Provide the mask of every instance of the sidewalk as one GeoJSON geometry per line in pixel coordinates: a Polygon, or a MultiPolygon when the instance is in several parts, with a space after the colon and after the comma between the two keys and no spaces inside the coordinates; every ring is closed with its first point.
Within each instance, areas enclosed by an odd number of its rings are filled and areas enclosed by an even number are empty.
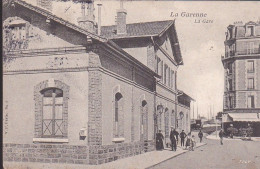
{"type": "MultiPolygon", "coordinates": [[[[220,139],[218,135],[219,131],[217,131],[217,135],[216,137],[216,132],[214,132],[210,135],[206,136],[207,139],[215,140],[219,140],[220,139]]],[[[227,138],[225,137],[222,139],[227,140],[238,140],[243,141],[241,140],[245,137],[238,137],[234,136],[233,138],[227,138]]],[[[260,138],[258,137],[251,137],[251,140],[254,141],[260,141],[260,138]]]]}
{"type": "MultiPolygon", "coordinates": [[[[5,168],[6,169],[12,169],[16,168],[23,169],[116,169],[120,168],[129,169],[143,169],[154,166],[155,165],[180,155],[184,153],[189,152],[188,150],[184,150],[180,147],[178,147],[176,152],[172,151],[169,150],[171,149],[166,149],[162,151],[154,151],[122,159],[108,163],[103,164],[99,165],[87,165],[65,164],[54,164],[32,163],[17,163],[5,162],[4,166],[5,168]]],[[[196,148],[200,147],[201,146],[206,145],[206,143],[196,143],[196,148]]]]}

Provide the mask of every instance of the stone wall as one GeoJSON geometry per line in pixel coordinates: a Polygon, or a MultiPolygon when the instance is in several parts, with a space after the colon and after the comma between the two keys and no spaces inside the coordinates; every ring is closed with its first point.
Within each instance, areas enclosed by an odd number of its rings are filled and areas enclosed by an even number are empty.
{"type": "Polygon", "coordinates": [[[154,142],[155,141],[149,140],[144,142],[123,143],[117,143],[112,145],[94,146],[90,146],[89,149],[89,164],[94,165],[101,164],[114,161],[120,159],[132,156],[141,154],[147,152],[152,151],[155,149],[154,142]]]}
{"type": "Polygon", "coordinates": [[[88,146],[67,145],[47,144],[12,144],[7,143],[3,144],[3,159],[4,161],[25,162],[30,162],[51,163],[63,163],[84,164],[88,164],[89,154],[89,150],[88,146]]]}
{"type": "Polygon", "coordinates": [[[61,163],[82,164],[86,164],[95,165],[110,162],[132,156],[137,155],[155,150],[155,144],[153,140],[147,140],[143,142],[123,143],[119,143],[111,145],[95,146],[85,146],[69,145],[47,144],[13,144],[7,143],[3,144],[3,160],[13,162],[26,162],[49,163],[61,163]]]}

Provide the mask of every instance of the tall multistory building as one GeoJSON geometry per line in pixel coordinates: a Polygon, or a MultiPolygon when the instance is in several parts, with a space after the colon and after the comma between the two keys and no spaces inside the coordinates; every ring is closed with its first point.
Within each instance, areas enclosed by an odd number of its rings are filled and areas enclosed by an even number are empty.
{"type": "Polygon", "coordinates": [[[253,134],[260,136],[260,121],[259,117],[260,109],[260,23],[251,21],[245,24],[241,22],[237,22],[227,27],[226,38],[224,43],[225,47],[225,56],[222,56],[222,62],[225,70],[224,76],[223,115],[223,122],[225,131],[229,126],[233,126],[236,128],[241,128],[249,126],[253,126],[253,134]]]}

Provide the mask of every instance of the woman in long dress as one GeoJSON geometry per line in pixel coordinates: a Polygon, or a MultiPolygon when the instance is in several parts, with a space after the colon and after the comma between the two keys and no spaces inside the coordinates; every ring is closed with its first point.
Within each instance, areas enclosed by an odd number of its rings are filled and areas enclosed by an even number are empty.
{"type": "Polygon", "coordinates": [[[159,150],[163,150],[164,149],[163,142],[164,137],[161,130],[158,131],[160,132],[156,134],[156,149],[159,150]]]}

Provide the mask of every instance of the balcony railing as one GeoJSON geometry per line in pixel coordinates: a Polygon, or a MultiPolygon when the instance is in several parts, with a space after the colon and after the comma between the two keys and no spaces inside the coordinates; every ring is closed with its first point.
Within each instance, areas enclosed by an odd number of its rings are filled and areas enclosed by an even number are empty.
{"type": "Polygon", "coordinates": [[[249,49],[241,50],[237,51],[237,54],[240,55],[249,55],[260,54],[260,48],[252,48],[254,49],[249,49]]]}
{"type": "Polygon", "coordinates": [[[231,52],[227,52],[226,51],[225,56],[226,57],[222,56],[222,60],[225,59],[232,57],[236,55],[253,55],[260,54],[260,48],[255,48],[251,49],[248,49],[240,50],[236,52],[230,51],[231,52]]]}

